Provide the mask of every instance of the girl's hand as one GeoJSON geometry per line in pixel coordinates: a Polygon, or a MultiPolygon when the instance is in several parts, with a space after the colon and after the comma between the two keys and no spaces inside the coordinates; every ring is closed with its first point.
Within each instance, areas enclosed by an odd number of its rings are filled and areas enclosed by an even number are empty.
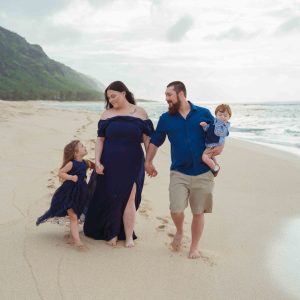
{"type": "Polygon", "coordinates": [[[100,175],[103,175],[104,173],[104,166],[100,163],[96,163],[96,173],[100,175]]]}
{"type": "Polygon", "coordinates": [[[77,182],[78,180],[78,176],[77,175],[73,175],[71,179],[73,182],[77,182]]]}
{"type": "Polygon", "coordinates": [[[200,126],[205,127],[203,126],[207,126],[207,123],[205,122],[200,122],[200,126]]]}

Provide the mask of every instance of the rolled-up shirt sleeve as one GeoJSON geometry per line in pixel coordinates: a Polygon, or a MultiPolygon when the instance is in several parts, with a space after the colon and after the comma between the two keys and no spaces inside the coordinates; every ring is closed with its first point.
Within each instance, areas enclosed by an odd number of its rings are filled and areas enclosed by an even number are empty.
{"type": "Polygon", "coordinates": [[[157,125],[156,129],[153,134],[152,132],[150,143],[154,144],[156,147],[160,147],[164,142],[166,138],[166,131],[163,118],[161,116],[160,118],[157,125]]]}

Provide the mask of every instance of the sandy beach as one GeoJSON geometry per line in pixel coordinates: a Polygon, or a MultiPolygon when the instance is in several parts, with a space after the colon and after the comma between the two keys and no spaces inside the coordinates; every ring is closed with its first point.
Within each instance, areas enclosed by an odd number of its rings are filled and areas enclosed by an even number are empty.
{"type": "Polygon", "coordinates": [[[187,259],[190,240],[190,229],[191,215],[189,207],[186,211],[185,234],[184,243],[181,252],[171,252],[169,245],[175,230],[169,215],[168,191],[170,159],[168,140],[160,150],[154,162],[160,174],[155,178],[147,178],[144,187],[142,203],[138,213],[135,231],[139,237],[134,248],[126,249],[121,241],[116,248],[111,248],[102,241],[94,241],[81,235],[89,250],[85,252],[78,251],[66,243],[64,237],[69,231],[67,224],[55,224],[48,222],[36,228],[35,221],[49,206],[52,194],[59,185],[57,174],[62,158],[63,147],[73,138],[80,139],[87,147],[89,159],[93,159],[97,125],[99,114],[82,111],[69,111],[49,108],[39,102],[10,102],[0,101],[1,170],[0,189],[0,299],[153,299],[300,299],[300,200],[300,157],[263,146],[228,138],[224,152],[220,158],[221,170],[216,180],[213,213],[205,216],[205,228],[200,244],[202,258],[195,260],[187,259]]]}

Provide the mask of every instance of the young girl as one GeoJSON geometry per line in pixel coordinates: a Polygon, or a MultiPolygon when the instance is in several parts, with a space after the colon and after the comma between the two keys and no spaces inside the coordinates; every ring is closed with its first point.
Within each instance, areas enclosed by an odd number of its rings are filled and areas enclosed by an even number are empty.
{"type": "Polygon", "coordinates": [[[90,161],[82,159],[87,153],[86,147],[78,140],[74,140],[65,146],[64,150],[63,163],[59,171],[59,176],[64,182],[56,191],[53,196],[49,210],[45,212],[42,216],[37,219],[36,224],[37,226],[51,218],[68,216],[70,220],[70,238],[69,242],[80,248],[84,248],[79,236],[78,221],[81,215],[85,210],[88,198],[88,187],[86,181],[86,174],[87,168],[94,168],[94,164],[90,161]]]}

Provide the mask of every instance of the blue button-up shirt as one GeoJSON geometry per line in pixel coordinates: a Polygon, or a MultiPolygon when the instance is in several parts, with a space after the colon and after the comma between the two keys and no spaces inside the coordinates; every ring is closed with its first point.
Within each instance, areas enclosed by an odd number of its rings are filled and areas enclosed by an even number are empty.
{"type": "Polygon", "coordinates": [[[199,123],[204,122],[210,123],[213,122],[214,118],[208,109],[197,106],[190,102],[191,110],[185,119],[179,112],[174,115],[172,115],[167,112],[161,115],[157,125],[156,130],[151,137],[151,143],[158,147],[164,143],[166,137],[167,135],[171,145],[171,170],[177,171],[187,175],[194,175],[192,176],[203,174],[209,170],[208,166],[202,162],[202,154],[205,148],[205,134],[203,129],[199,123]]]}

